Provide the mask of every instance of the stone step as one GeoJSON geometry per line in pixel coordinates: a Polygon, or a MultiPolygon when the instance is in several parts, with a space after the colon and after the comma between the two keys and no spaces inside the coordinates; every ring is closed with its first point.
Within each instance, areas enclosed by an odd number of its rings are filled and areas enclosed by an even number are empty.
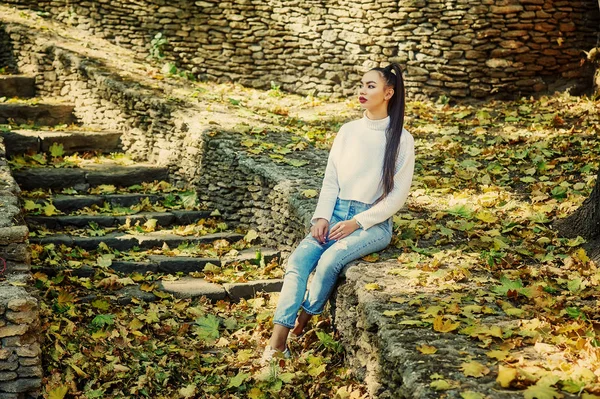
{"type": "Polygon", "coordinates": [[[222,266],[221,261],[217,258],[207,258],[193,257],[175,256],[151,255],[146,262],[113,261],[111,268],[116,272],[127,274],[138,273],[143,274],[147,272],[158,273],[165,273],[170,274],[183,273],[202,272],[205,266],[210,263],[217,266],[222,266]]]}
{"type": "Polygon", "coordinates": [[[243,262],[247,261],[253,264],[257,264],[261,261],[257,256],[257,251],[260,251],[260,255],[264,260],[265,263],[268,263],[275,258],[280,258],[281,254],[280,251],[274,249],[268,248],[249,248],[241,251],[238,254],[230,256],[226,256],[222,258],[223,263],[226,264],[234,261],[238,261],[243,262]]]}
{"type": "Polygon", "coordinates": [[[13,176],[21,188],[25,190],[30,190],[38,188],[58,190],[76,186],[83,188],[107,184],[126,187],[144,182],[168,180],[168,169],[148,163],[137,163],[133,165],[99,164],[87,163],[78,168],[26,168],[13,171],[13,176]]]}
{"type": "Polygon", "coordinates": [[[183,299],[200,297],[204,296],[214,301],[225,299],[227,295],[226,291],[223,286],[205,281],[203,278],[184,277],[174,281],[161,281],[159,284],[159,289],[171,294],[177,298],[183,299]]]}
{"type": "MultiPolygon", "coordinates": [[[[259,249],[266,263],[280,256],[279,251],[273,249],[265,248],[250,248],[233,257],[213,258],[202,257],[182,256],[150,255],[147,259],[138,261],[128,261],[117,259],[113,260],[110,268],[118,273],[126,275],[137,273],[144,275],[148,272],[155,273],[175,274],[180,273],[202,272],[207,264],[212,264],[219,267],[224,267],[228,263],[235,261],[248,261],[257,265],[259,261],[254,258],[250,259],[246,256],[246,252],[254,254],[259,249]]],[[[70,273],[78,277],[92,277],[96,271],[93,266],[85,265],[81,267],[72,269],[70,273]]],[[[44,273],[54,276],[58,272],[58,268],[49,266],[40,268],[44,273]]]]}
{"type": "Polygon", "coordinates": [[[57,246],[64,245],[71,247],[76,246],[86,250],[96,250],[102,241],[109,247],[121,251],[131,250],[135,247],[146,249],[156,248],[160,248],[166,243],[170,248],[174,248],[182,244],[187,243],[195,244],[200,243],[211,243],[216,240],[224,239],[230,242],[235,242],[243,239],[244,235],[236,233],[216,233],[197,237],[193,236],[180,236],[173,234],[159,231],[145,234],[110,233],[100,237],[83,237],[59,234],[57,235],[48,235],[44,237],[30,237],[30,243],[43,245],[52,244],[57,246]]]}
{"type": "Polygon", "coordinates": [[[0,75],[0,97],[13,98],[15,97],[20,98],[31,98],[35,96],[35,78],[21,75],[0,75]]]}
{"type": "Polygon", "coordinates": [[[158,288],[169,293],[176,297],[181,299],[190,298],[195,298],[204,296],[212,300],[221,300],[227,297],[232,300],[237,301],[241,299],[248,299],[252,298],[259,292],[280,292],[283,283],[283,279],[260,280],[243,283],[233,283],[221,285],[208,282],[201,278],[185,277],[172,281],[161,281],[158,288]]]}
{"type": "MultiPolygon", "coordinates": [[[[254,281],[243,283],[234,283],[221,285],[209,282],[200,278],[184,277],[177,280],[171,281],[162,281],[158,283],[157,289],[173,295],[174,297],[182,299],[191,298],[205,297],[213,301],[228,299],[234,301],[238,301],[241,299],[250,299],[260,292],[279,292],[283,283],[282,279],[262,280],[254,281]]],[[[118,303],[122,305],[130,304],[134,299],[138,301],[152,302],[160,299],[151,292],[143,291],[139,285],[133,285],[125,287],[113,292],[111,296],[118,303]]],[[[83,302],[90,302],[96,299],[96,295],[92,295],[79,299],[83,302]]]]}
{"type": "Polygon", "coordinates": [[[112,206],[126,207],[127,208],[140,203],[143,200],[147,198],[151,203],[155,203],[163,199],[165,195],[159,194],[103,194],[101,195],[57,195],[46,198],[30,198],[35,204],[44,205],[50,202],[61,212],[68,214],[87,207],[91,207],[95,205],[102,207],[106,202],[112,206]]]}
{"type": "Polygon", "coordinates": [[[0,103],[0,124],[14,123],[19,124],[33,124],[39,126],[53,126],[65,124],[69,125],[75,123],[76,119],[73,113],[74,109],[74,105],[70,104],[53,104],[43,103],[39,104],[19,103],[0,103]]]}
{"type": "Polygon", "coordinates": [[[250,248],[246,250],[240,251],[237,255],[220,258],[210,258],[179,256],[152,255],[145,261],[126,261],[116,260],[112,262],[111,268],[117,272],[125,274],[153,272],[157,272],[173,274],[180,272],[184,273],[201,272],[208,263],[221,267],[234,261],[238,261],[242,262],[247,261],[253,264],[258,264],[259,260],[256,257],[256,250],[260,251],[265,263],[268,263],[275,258],[280,258],[280,252],[276,250],[267,248],[250,248]]]}
{"type": "Polygon", "coordinates": [[[8,156],[13,156],[19,154],[27,154],[45,152],[49,152],[50,147],[55,143],[63,146],[63,151],[66,156],[74,153],[91,152],[109,153],[122,151],[121,142],[121,133],[108,131],[107,132],[93,131],[58,131],[36,130],[13,130],[15,131],[0,132],[0,134],[4,139],[8,156]]]}
{"type": "Polygon", "coordinates": [[[43,216],[27,216],[25,221],[29,224],[43,225],[51,229],[57,229],[70,226],[83,228],[88,227],[90,223],[94,223],[102,227],[113,227],[125,224],[128,218],[133,226],[138,221],[142,224],[151,219],[156,219],[159,226],[165,227],[175,225],[185,225],[197,222],[200,219],[210,217],[210,211],[174,211],[172,212],[142,212],[135,214],[118,216],[106,215],[85,215],[63,216],[53,216],[49,217],[43,216]]]}

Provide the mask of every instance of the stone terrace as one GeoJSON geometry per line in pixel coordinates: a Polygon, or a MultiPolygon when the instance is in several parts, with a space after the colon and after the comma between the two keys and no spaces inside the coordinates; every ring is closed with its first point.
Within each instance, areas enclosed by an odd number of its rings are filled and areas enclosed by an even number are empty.
{"type": "MultiPolygon", "coordinates": [[[[254,136],[239,133],[239,125],[258,129],[261,140],[287,143],[285,134],[270,131],[267,122],[234,113],[223,106],[192,101],[181,93],[186,91],[185,85],[175,81],[156,81],[149,78],[149,72],[135,63],[131,53],[85,36],[74,39],[76,32],[33,17],[17,18],[4,8],[0,8],[0,18],[3,22],[0,43],[11,43],[12,62],[18,71],[35,75],[37,92],[71,99],[75,104],[75,115],[88,124],[122,132],[123,148],[133,156],[168,168],[174,183],[192,182],[197,185],[200,196],[208,201],[211,207],[220,209],[226,220],[258,231],[265,244],[276,245],[286,252],[303,235],[316,200],[307,198],[301,193],[307,189],[318,189],[326,156],[325,150],[306,151],[299,161],[309,161],[308,165],[297,167],[265,161],[270,159],[248,155],[241,142],[254,136]]],[[[513,398],[516,393],[497,391],[494,385],[496,370],[473,386],[457,369],[465,353],[473,357],[482,355],[477,342],[446,334],[401,326],[385,311],[409,315],[415,310],[403,303],[414,298],[416,289],[402,277],[392,278],[387,273],[395,262],[368,263],[357,262],[348,269],[346,278],[337,291],[334,308],[335,324],[343,337],[349,361],[368,384],[371,395],[386,398],[440,398],[440,393],[431,387],[430,375],[438,369],[480,392],[495,398],[513,398]],[[434,342],[441,349],[435,360],[415,352],[415,345],[434,342]],[[378,283],[379,290],[368,290],[366,284],[378,283]],[[401,299],[390,304],[391,297],[401,299]]],[[[0,306],[1,312],[36,312],[33,299],[27,310],[14,303],[0,306]]],[[[7,190],[13,215],[18,217],[17,188],[14,184],[7,190]]],[[[15,245],[21,245],[27,235],[22,226],[16,228],[15,245]]],[[[494,324],[507,322],[502,317],[493,315],[487,321],[494,324]]],[[[473,291],[480,289],[476,282],[461,288],[473,291]]],[[[429,293],[419,292],[425,305],[429,293]]],[[[25,264],[26,257],[18,264],[25,264]]]]}
{"type": "Polygon", "coordinates": [[[402,0],[398,1],[378,0],[321,0],[308,2],[308,7],[291,0],[202,1],[122,0],[92,2],[83,0],[7,0],[8,4],[47,12],[54,18],[133,50],[138,58],[147,58],[151,38],[159,32],[169,41],[164,47],[166,59],[181,67],[213,80],[238,82],[252,87],[269,88],[272,81],[293,92],[323,95],[352,95],[364,69],[395,60],[407,66],[406,80],[409,96],[487,97],[493,95],[508,97],[540,92],[561,83],[570,83],[593,76],[591,64],[579,66],[585,52],[595,46],[598,21],[598,4],[591,0],[402,0]]]}

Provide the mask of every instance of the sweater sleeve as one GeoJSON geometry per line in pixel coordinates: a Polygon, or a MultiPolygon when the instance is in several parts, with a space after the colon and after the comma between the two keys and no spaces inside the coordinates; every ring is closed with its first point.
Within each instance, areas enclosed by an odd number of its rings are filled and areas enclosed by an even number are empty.
{"type": "Polygon", "coordinates": [[[317,219],[322,218],[331,221],[337,198],[340,190],[336,165],[336,160],[341,150],[343,138],[343,132],[344,128],[342,127],[335,138],[329,155],[321,190],[315,211],[311,220],[311,224],[315,224],[317,219]]]}
{"type": "Polygon", "coordinates": [[[415,159],[414,148],[414,138],[407,132],[403,132],[407,140],[401,144],[401,148],[396,165],[396,172],[394,176],[394,188],[384,199],[374,205],[369,209],[356,215],[355,218],[365,230],[375,225],[384,221],[396,213],[404,204],[408,196],[412,181],[413,176],[415,159]]]}

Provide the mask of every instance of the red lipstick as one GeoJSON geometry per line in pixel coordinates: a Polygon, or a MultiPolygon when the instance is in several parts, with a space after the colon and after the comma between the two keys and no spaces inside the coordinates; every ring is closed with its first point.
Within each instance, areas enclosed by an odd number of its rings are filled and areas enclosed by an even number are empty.
{"type": "Polygon", "coordinates": [[[365,103],[367,100],[365,97],[361,96],[359,98],[359,102],[361,103],[365,103]]]}

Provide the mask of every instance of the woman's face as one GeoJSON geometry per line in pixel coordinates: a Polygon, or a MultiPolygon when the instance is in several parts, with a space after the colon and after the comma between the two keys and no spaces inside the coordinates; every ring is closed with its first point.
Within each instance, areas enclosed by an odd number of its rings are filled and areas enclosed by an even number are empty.
{"type": "Polygon", "coordinates": [[[386,87],[385,81],[382,74],[378,71],[369,71],[363,75],[362,81],[359,90],[359,101],[362,108],[370,111],[374,111],[384,107],[387,111],[387,103],[392,96],[394,91],[392,87],[386,87]]]}

